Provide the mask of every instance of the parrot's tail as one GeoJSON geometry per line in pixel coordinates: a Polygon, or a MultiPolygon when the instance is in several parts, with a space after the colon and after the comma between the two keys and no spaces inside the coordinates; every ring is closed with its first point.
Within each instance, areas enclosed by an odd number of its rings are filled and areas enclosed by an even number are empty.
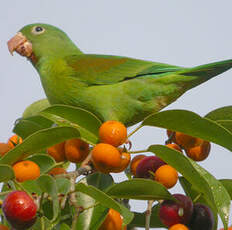
{"type": "Polygon", "coordinates": [[[192,68],[186,69],[179,72],[178,74],[181,75],[192,77],[193,77],[192,86],[191,88],[204,82],[232,68],[232,59],[231,59],[223,61],[217,62],[216,62],[199,66],[192,68]]]}

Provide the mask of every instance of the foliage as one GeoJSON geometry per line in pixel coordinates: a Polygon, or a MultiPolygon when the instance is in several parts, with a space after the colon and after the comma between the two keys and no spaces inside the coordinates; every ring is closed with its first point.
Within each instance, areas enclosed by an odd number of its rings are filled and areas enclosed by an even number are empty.
{"type": "MultiPolygon", "coordinates": [[[[126,169],[128,180],[116,184],[110,175],[97,172],[80,178],[86,172],[78,164],[74,172],[53,177],[47,174],[52,169],[66,162],[57,163],[49,155],[45,154],[45,149],[53,145],[72,138],[80,138],[93,146],[99,142],[98,132],[101,122],[96,116],[85,110],[71,106],[57,105],[46,108],[35,116],[17,120],[13,131],[24,139],[23,143],[16,146],[0,159],[0,180],[3,184],[1,196],[2,200],[10,190],[22,189],[35,195],[39,201],[39,212],[36,224],[33,226],[33,230],[52,229],[62,230],[73,229],[97,230],[106,217],[109,208],[113,208],[121,214],[124,223],[130,230],[134,227],[145,227],[146,213],[140,213],[129,211],[128,199],[151,200],[155,202],[150,220],[150,227],[154,228],[163,227],[158,217],[159,201],[166,199],[174,199],[171,193],[162,185],[150,179],[132,178],[126,169]],[[22,159],[29,159],[37,163],[40,167],[41,173],[40,177],[36,180],[19,183],[15,181],[12,164],[22,159]]],[[[213,211],[216,221],[219,214],[226,230],[229,220],[232,180],[228,179],[218,180],[197,163],[175,150],[162,145],[156,145],[151,145],[141,152],[152,152],[173,167],[181,174],[180,183],[184,191],[194,202],[199,201],[209,206],[213,211]]],[[[135,131],[145,126],[159,127],[180,132],[212,142],[232,151],[232,107],[228,106],[211,112],[204,117],[198,115],[192,112],[183,110],[167,110],[153,114],[146,118],[135,131]]],[[[217,223],[214,228],[217,229],[217,223]]]]}

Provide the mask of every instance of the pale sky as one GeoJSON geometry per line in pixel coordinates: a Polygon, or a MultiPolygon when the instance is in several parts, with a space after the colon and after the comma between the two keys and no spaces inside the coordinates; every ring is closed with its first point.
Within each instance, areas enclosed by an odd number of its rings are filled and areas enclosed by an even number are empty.
{"type": "MultiPolygon", "coordinates": [[[[13,0],[1,2],[0,15],[0,58],[1,62],[0,75],[0,97],[1,103],[0,142],[6,141],[10,135],[15,120],[20,117],[25,108],[33,102],[45,97],[38,75],[30,63],[23,58],[16,54],[12,57],[7,50],[6,42],[24,25],[39,22],[51,24],[59,27],[66,32],[82,51],[89,53],[120,55],[183,66],[193,66],[226,59],[232,58],[232,35],[231,28],[232,16],[231,12],[232,6],[232,0],[222,0],[218,1],[206,0],[202,1],[198,0],[119,0],[115,1],[109,0],[87,0],[83,1],[77,0],[62,1],[52,0],[22,1],[13,0]]],[[[164,109],[187,109],[203,115],[214,109],[231,104],[232,69],[221,75],[188,92],[174,103],[164,109]]],[[[203,166],[217,178],[232,178],[231,170],[232,154],[221,147],[213,145],[210,155],[204,162],[199,163],[203,166]]],[[[157,128],[144,128],[132,138],[134,149],[143,149],[152,144],[162,144],[166,140],[165,131],[157,128]]],[[[145,202],[132,202],[133,210],[140,212],[145,210],[145,202]]],[[[178,185],[170,192],[182,192],[178,185]]],[[[115,178],[120,182],[124,177],[120,175],[115,178]]]]}

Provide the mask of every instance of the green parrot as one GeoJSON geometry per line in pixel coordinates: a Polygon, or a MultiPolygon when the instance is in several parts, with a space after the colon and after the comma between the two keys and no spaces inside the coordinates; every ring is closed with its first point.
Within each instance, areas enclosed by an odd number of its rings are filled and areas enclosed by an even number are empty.
{"type": "Polygon", "coordinates": [[[84,54],[69,38],[63,31],[51,25],[45,24],[31,24],[22,28],[12,39],[8,41],[8,47],[11,54],[15,51],[21,55],[27,57],[38,72],[46,95],[50,104],[63,104],[77,106],[92,112],[99,117],[102,121],[111,120],[118,120],[128,126],[138,123],[147,116],[158,111],[173,102],[185,92],[190,89],[231,68],[232,66],[232,59],[199,66],[191,68],[187,68],[155,62],[140,60],[126,57],[106,55],[84,54]]]}

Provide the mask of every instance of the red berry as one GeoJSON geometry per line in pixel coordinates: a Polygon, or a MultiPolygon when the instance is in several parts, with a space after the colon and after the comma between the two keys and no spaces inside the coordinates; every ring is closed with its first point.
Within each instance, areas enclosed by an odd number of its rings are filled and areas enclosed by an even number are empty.
{"type": "Polygon", "coordinates": [[[152,178],[153,180],[154,176],[150,173],[152,172],[155,173],[156,170],[161,166],[165,164],[166,164],[163,160],[156,156],[147,156],[140,160],[136,169],[136,177],[143,178],[152,178]]]}
{"type": "Polygon", "coordinates": [[[174,194],[173,196],[178,200],[176,201],[170,200],[166,200],[161,204],[159,212],[159,216],[162,223],[168,227],[170,227],[175,224],[188,224],[192,215],[193,211],[193,204],[190,198],[184,195],[180,194],[174,194]]]}
{"type": "Polygon", "coordinates": [[[201,204],[197,203],[199,204],[195,204],[194,207],[193,214],[189,225],[191,229],[192,230],[212,230],[214,225],[214,216],[210,208],[205,205],[201,204]]]}
{"type": "Polygon", "coordinates": [[[37,207],[33,200],[26,192],[22,191],[14,191],[10,193],[5,197],[5,198],[2,206],[3,212],[7,220],[11,225],[13,227],[17,229],[25,229],[29,228],[35,223],[36,217],[37,207]]]}

